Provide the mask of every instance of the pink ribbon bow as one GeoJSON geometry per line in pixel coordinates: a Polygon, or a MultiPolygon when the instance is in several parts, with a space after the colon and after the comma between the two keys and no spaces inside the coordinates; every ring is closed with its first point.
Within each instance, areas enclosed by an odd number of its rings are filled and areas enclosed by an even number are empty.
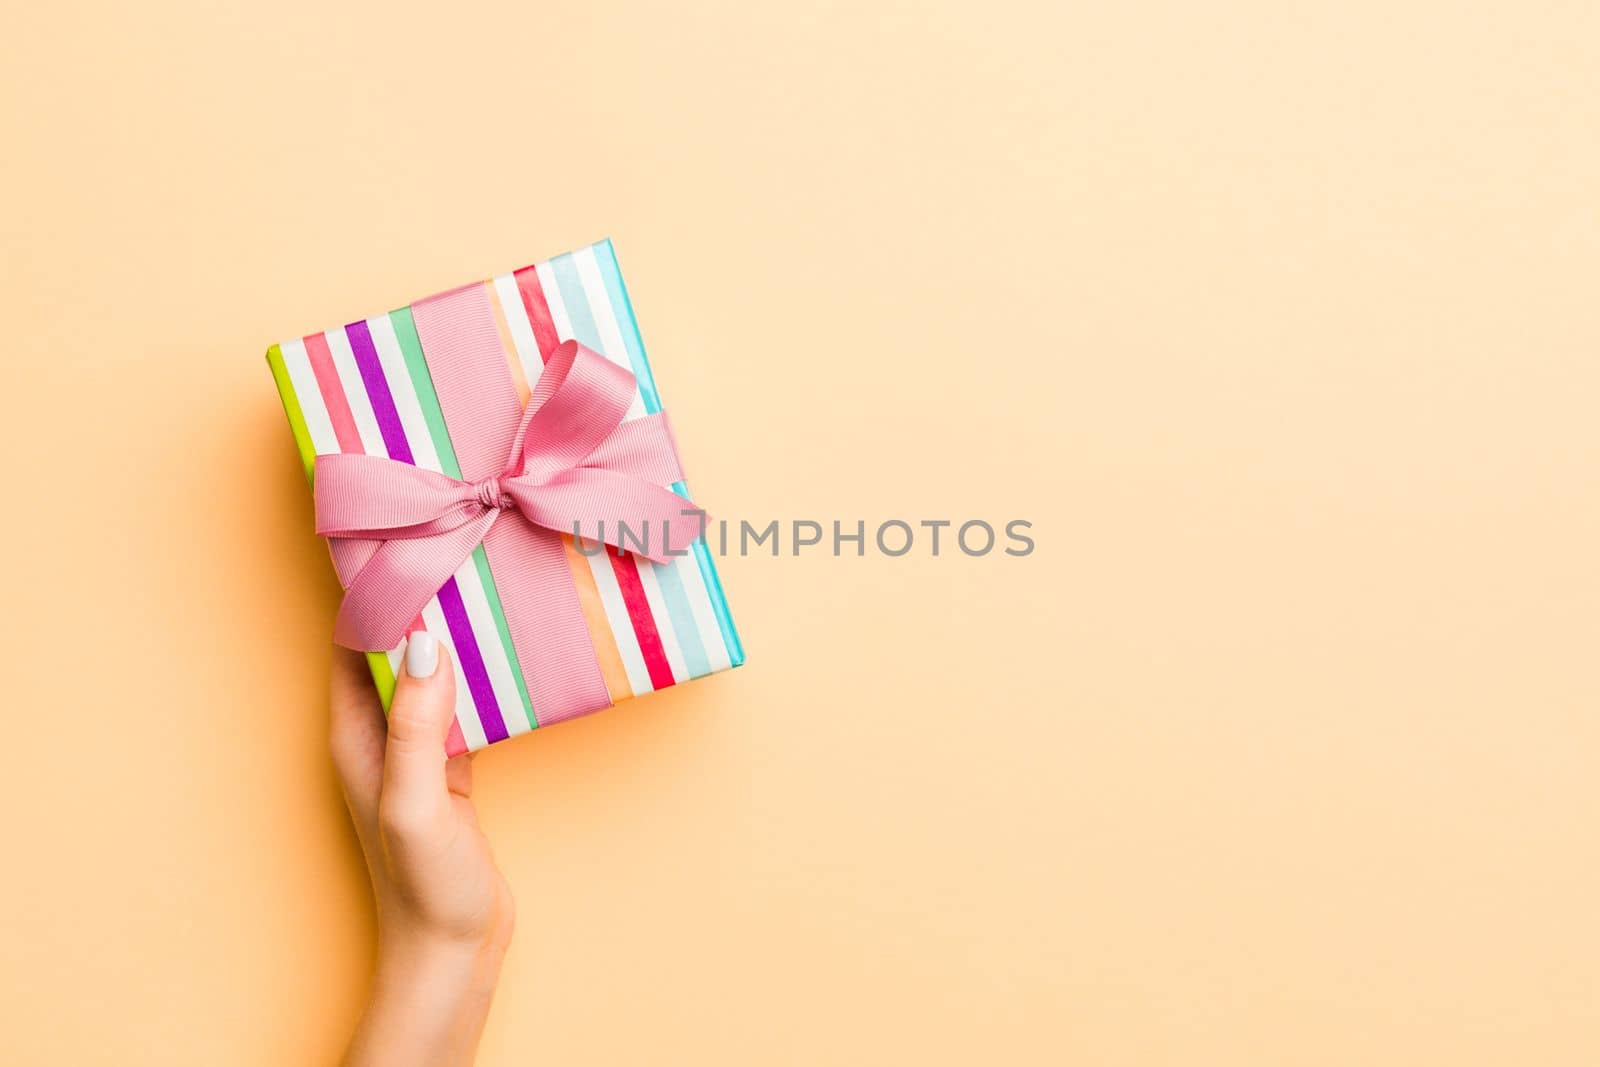
{"type": "Polygon", "coordinates": [[[354,453],[321,455],[315,461],[314,496],[317,532],[328,539],[346,589],[335,624],[335,641],[358,650],[387,650],[399,645],[412,621],[507,512],[532,528],[529,533],[558,541],[560,533],[573,532],[662,562],[684,553],[700,534],[704,516],[667,486],[683,479],[670,427],[663,412],[622,423],[636,389],[632,373],[574,341],[566,341],[551,353],[526,405],[502,474],[470,483],[389,458],[354,453]]]}

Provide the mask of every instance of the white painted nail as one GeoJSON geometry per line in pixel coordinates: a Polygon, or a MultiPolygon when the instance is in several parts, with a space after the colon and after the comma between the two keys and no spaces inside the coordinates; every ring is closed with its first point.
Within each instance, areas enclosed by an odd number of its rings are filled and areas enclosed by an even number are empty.
{"type": "Polygon", "coordinates": [[[406,673],[413,678],[427,678],[433,674],[438,665],[438,641],[434,636],[421,629],[411,634],[407,643],[405,657],[406,673]]]}

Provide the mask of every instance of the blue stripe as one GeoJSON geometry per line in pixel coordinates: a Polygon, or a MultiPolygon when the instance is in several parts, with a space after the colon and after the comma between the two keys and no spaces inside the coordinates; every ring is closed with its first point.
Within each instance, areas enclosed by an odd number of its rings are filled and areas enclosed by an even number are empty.
{"type": "Polygon", "coordinates": [[[572,331],[572,339],[597,352],[609,355],[603,345],[580,278],[577,273],[573,253],[565,253],[549,261],[572,331]]]}
{"type": "Polygon", "coordinates": [[[686,589],[676,566],[672,564],[654,565],[654,573],[658,579],[673,627],[683,654],[689,678],[700,677],[711,673],[710,663],[701,641],[691,610],[686,589]]]}
{"type": "MultiPolygon", "coordinates": [[[[709,661],[699,636],[683,581],[673,565],[653,565],[672,628],[684,657],[684,664],[690,679],[711,673],[709,661]]],[[[625,355],[607,351],[603,345],[571,252],[549,261],[576,340],[590,348],[613,358],[625,355]]],[[[649,406],[656,399],[652,383],[646,392],[649,372],[647,364],[641,376],[638,362],[627,352],[648,411],[660,410],[649,406]]],[[[619,323],[623,320],[622,305],[612,296],[612,289],[608,285],[607,294],[619,323]]],[[[650,565],[641,560],[640,567],[650,565]]]]}
{"type": "MultiPolygon", "coordinates": [[[[610,239],[606,238],[592,246],[613,309],[617,311],[630,364],[636,377],[647,413],[660,412],[661,405],[635,316],[610,239]]],[[[737,667],[746,660],[713,560],[702,538],[692,546],[731,665],[737,667]]],[[[679,496],[689,499],[686,483],[679,482],[672,487],[679,496]]]]}

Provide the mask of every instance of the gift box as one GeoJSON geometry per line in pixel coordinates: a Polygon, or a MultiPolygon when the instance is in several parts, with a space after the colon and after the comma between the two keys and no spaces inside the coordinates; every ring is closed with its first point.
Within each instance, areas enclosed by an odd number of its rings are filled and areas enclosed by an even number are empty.
{"type": "Polygon", "coordinates": [[[425,628],[449,648],[456,667],[456,718],[449,744],[454,755],[687,680],[740,665],[745,657],[704,538],[686,544],[683,527],[695,523],[658,392],[611,243],[606,241],[382,314],[275,345],[266,354],[346,592],[340,642],[366,648],[377,690],[388,708],[404,648],[403,633],[425,628]],[[596,501],[643,500],[662,517],[666,500],[682,503],[683,516],[647,559],[641,533],[596,501]],[[590,531],[583,521],[608,518],[614,529],[590,531]]]}

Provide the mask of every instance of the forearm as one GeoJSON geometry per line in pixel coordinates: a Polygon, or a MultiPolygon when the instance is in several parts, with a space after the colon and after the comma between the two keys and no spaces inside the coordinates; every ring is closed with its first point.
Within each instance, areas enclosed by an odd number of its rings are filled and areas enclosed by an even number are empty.
{"type": "Polygon", "coordinates": [[[496,986],[505,947],[498,939],[479,945],[426,937],[399,937],[380,945],[371,998],[345,1057],[346,1067],[450,1067],[471,1064],[496,986]]]}
{"type": "Polygon", "coordinates": [[[454,684],[448,653],[431,635],[419,630],[407,640],[404,675],[398,681],[387,720],[359,653],[340,654],[333,684],[331,748],[373,885],[380,941],[370,999],[345,1056],[346,1067],[466,1067],[472,1063],[515,922],[514,902],[472,808],[470,762],[447,760],[447,738],[454,719],[454,684]]]}

